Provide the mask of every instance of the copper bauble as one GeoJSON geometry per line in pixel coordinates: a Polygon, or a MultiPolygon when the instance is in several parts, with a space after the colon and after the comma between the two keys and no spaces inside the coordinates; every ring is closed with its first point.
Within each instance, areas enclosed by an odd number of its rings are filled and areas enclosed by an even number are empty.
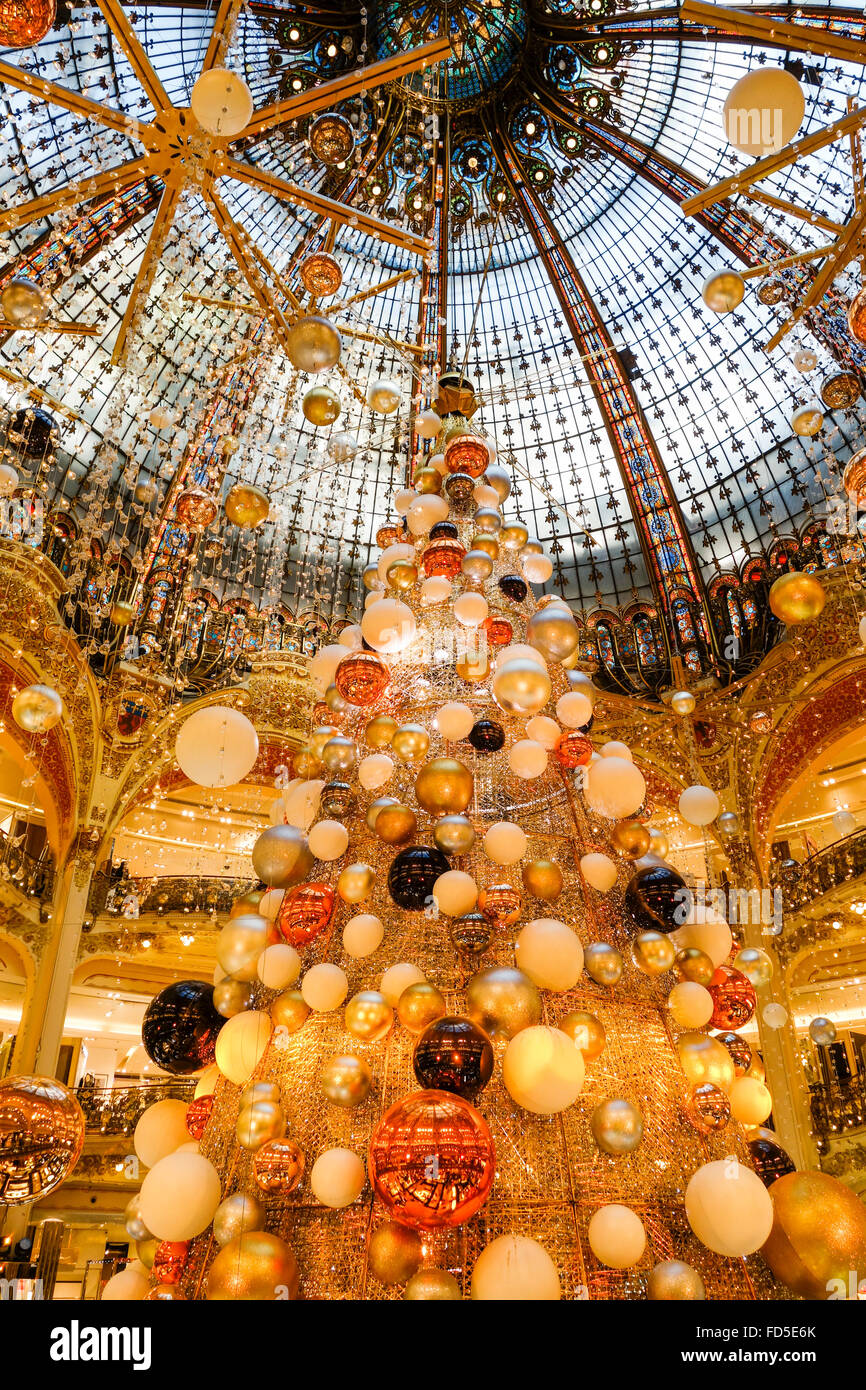
{"type": "Polygon", "coordinates": [[[611,843],[615,850],[631,860],[635,860],[640,858],[650,851],[651,842],[649,830],[637,820],[624,820],[616,823],[612,828],[610,834],[611,843]]]}
{"type": "Polygon", "coordinates": [[[330,884],[322,882],[298,884],[285,893],[277,913],[276,926],[285,941],[296,948],[309,944],[325,931],[333,918],[336,898],[334,889],[330,884]]]}
{"type": "Polygon", "coordinates": [[[424,765],[416,776],[414,787],[419,806],[433,815],[458,814],[467,808],[473,796],[474,780],[472,775],[461,761],[451,758],[436,758],[424,765]]]}
{"type": "Polygon", "coordinates": [[[554,750],[554,755],[559,766],[567,769],[588,766],[592,758],[593,747],[589,739],[579,730],[565,731],[558,740],[554,750]]]}
{"type": "Polygon", "coordinates": [[[375,1228],[369,1238],[367,1253],[368,1270],[381,1284],[390,1285],[406,1283],[421,1265],[424,1252],[421,1238],[417,1232],[395,1221],[389,1221],[375,1228]]]}
{"type": "Polygon", "coordinates": [[[186,1296],[178,1285],[158,1284],[145,1294],[143,1301],[186,1301],[186,1296]]]}
{"type": "Polygon", "coordinates": [[[704,1134],[713,1133],[724,1129],[730,1120],[731,1114],[730,1102],[725,1092],[718,1086],[711,1083],[704,1083],[693,1089],[687,1107],[687,1114],[695,1129],[704,1134]]]}
{"type": "Polygon", "coordinates": [[[705,952],[695,947],[688,947],[680,950],[675,954],[674,969],[679,980],[694,982],[704,986],[708,986],[715,972],[715,968],[711,959],[705,952]]]}
{"type": "Polygon", "coordinates": [[[398,728],[397,722],[390,715],[378,715],[367,723],[364,734],[366,743],[373,748],[382,749],[390,747],[398,728]]]}
{"type": "Polygon", "coordinates": [[[383,808],[375,821],[375,832],[378,838],[387,844],[405,844],[414,836],[417,824],[414,812],[408,807],[398,802],[383,808]]]}
{"type": "Polygon", "coordinates": [[[606,1043],[606,1035],[604,1027],[598,1018],[590,1012],[582,1010],[573,1010],[555,1025],[560,1031],[564,1032],[570,1037],[581,1052],[586,1062],[593,1060],[603,1053],[606,1043]]]}
{"type": "Polygon", "coordinates": [[[12,704],[12,714],[16,724],[27,733],[44,733],[55,727],[60,721],[63,715],[63,703],[60,696],[50,687],[39,684],[32,684],[19,691],[14,697],[12,704]]]}
{"type": "Polygon", "coordinates": [[[199,487],[185,488],[179,495],[176,506],[176,515],[181,524],[193,531],[205,530],[216,518],[219,508],[217,499],[208,491],[199,487]]]}
{"type": "Polygon", "coordinates": [[[392,1216],[413,1229],[429,1230],[460,1225],[471,1218],[487,1201],[495,1175],[495,1151],[489,1128],[480,1114],[467,1101],[443,1091],[420,1091],[392,1105],[376,1126],[370,1145],[369,1174],[374,1191],[392,1216]]]}
{"type": "Polygon", "coordinates": [[[441,817],[433,827],[433,840],[438,849],[447,855],[459,855],[468,854],[474,846],[476,835],[472,823],[463,815],[447,815],[441,817]]]}
{"type": "Polygon", "coordinates": [[[226,497],[224,505],[226,516],[229,522],[243,529],[254,529],[268,518],[270,504],[267,494],[261,489],[252,485],[238,483],[231,488],[226,497]]]}
{"type": "Polygon", "coordinates": [[[652,1301],[700,1301],[706,1298],[705,1288],[700,1275],[689,1265],[681,1261],[671,1260],[656,1264],[647,1278],[647,1298],[652,1301]]]}
{"type": "Polygon", "coordinates": [[[537,899],[544,901],[554,901],[563,889],[563,876],[558,864],[550,860],[536,859],[525,864],[522,869],[522,880],[527,892],[537,899]]]}
{"type": "Polygon", "coordinates": [[[385,1037],[392,1025],[395,1011],[382,994],[376,991],[365,990],[357,993],[348,1002],[344,1011],[344,1021],[347,1031],[362,1042],[376,1042],[385,1037]]]}
{"type": "Polygon", "coordinates": [[[813,575],[802,572],[792,571],[781,576],[773,583],[769,597],[770,607],[775,616],[788,626],[796,625],[814,621],[823,611],[826,601],[826,593],[820,582],[813,575]]]}
{"type": "Polygon", "coordinates": [[[774,1274],[795,1293],[809,1299],[847,1298],[851,1296],[849,1280],[856,1288],[866,1275],[866,1208],[853,1190],[840,1181],[822,1171],[794,1172],[777,1179],[769,1188],[774,1210],[774,1222],[769,1238],[761,1249],[762,1256],[774,1274]]]}
{"type": "Polygon", "coordinates": [[[304,1154],[295,1142],[285,1136],[270,1141],[258,1150],[253,1161],[253,1173],[256,1185],[264,1195],[284,1197],[293,1191],[301,1181],[305,1165],[304,1154]]]}
{"type": "Polygon", "coordinates": [[[411,1033],[420,1034],[432,1023],[444,1016],[447,1011],[445,998],[435,986],[425,981],[409,985],[400,996],[397,1007],[397,1013],[400,1023],[411,1033]]]}
{"type": "Polygon", "coordinates": [[[478,907],[485,918],[498,928],[513,925],[519,918],[522,905],[520,892],[511,883],[497,883],[481,889],[478,895],[478,907]]]}
{"type": "Polygon", "coordinates": [[[213,1259],[207,1278],[207,1299],[222,1301],[270,1301],[296,1298],[300,1276],[296,1259],[289,1246],[279,1237],[260,1231],[246,1233],[228,1242],[213,1259]]]}
{"type": "Polygon", "coordinates": [[[713,999],[714,1008],[709,1026],[721,1030],[734,1030],[747,1024],[753,1017],[757,1002],[755,989],[744,974],[730,966],[722,965],[717,968],[707,988],[713,999]]]}
{"type": "Polygon", "coordinates": [[[341,1054],[332,1057],[324,1064],[321,1074],[321,1088],[327,1100],[332,1104],[345,1108],[351,1108],[362,1103],[366,1099],[372,1084],[372,1072],[367,1063],[362,1059],[350,1054],[341,1054]]]}
{"type": "Polygon", "coordinates": [[[189,1241],[163,1241],[158,1243],[151,1268],[153,1274],[162,1285],[176,1285],[181,1278],[189,1249],[189,1241]]]}
{"type": "Polygon", "coordinates": [[[279,995],[273,1001],[270,1007],[270,1016],[276,1028],[281,1028],[290,1033],[298,1031],[303,1025],[310,1013],[310,1009],[299,990],[285,992],[279,995]]]}
{"type": "Polygon", "coordinates": [[[523,1029],[540,1023],[542,1014],[540,995],[535,985],[519,970],[505,966],[496,966],[478,972],[469,979],[466,988],[467,1016],[494,1039],[510,1039],[523,1029]]]}
{"type": "Polygon", "coordinates": [[[635,964],[644,974],[653,977],[666,973],[674,964],[676,953],[675,948],[669,937],[659,932],[647,931],[638,934],[631,943],[632,955],[635,964]]]}
{"type": "Polygon", "coordinates": [[[34,1075],[13,1075],[0,1082],[0,1201],[10,1207],[47,1196],[67,1178],[77,1162],[84,1144],[85,1120],[79,1103],[70,1090],[55,1078],[34,1075]]]}
{"type": "Polygon", "coordinates": [[[331,424],[338,419],[341,412],[341,405],[339,397],[329,386],[319,385],[309,388],[302,399],[302,411],[306,419],[315,427],[320,428],[331,424]]]}
{"type": "Polygon", "coordinates": [[[848,409],[856,403],[861,393],[859,376],[853,371],[840,371],[825,380],[821,387],[820,394],[822,402],[830,409],[848,409]]]}
{"type": "Polygon", "coordinates": [[[866,287],[862,287],[851,300],[848,311],[848,328],[851,335],[857,342],[866,343],[866,287]]]}
{"type": "Polygon", "coordinates": [[[639,1108],[627,1100],[619,1098],[609,1098],[599,1103],[592,1112],[590,1123],[593,1136],[599,1149],[608,1155],[619,1156],[634,1152],[640,1144],[643,1136],[643,1120],[639,1108]]]}
{"type": "Polygon", "coordinates": [[[404,1294],[404,1299],[408,1301],[460,1301],[462,1297],[459,1284],[453,1276],[444,1270],[436,1268],[425,1268],[420,1270],[409,1279],[404,1294]]]}
{"type": "Polygon", "coordinates": [[[842,491],[852,497],[859,511],[866,508],[866,448],[862,448],[853,454],[845,467],[842,478],[842,491]]]}
{"type": "Polygon", "coordinates": [[[504,615],[497,613],[491,613],[482,626],[489,646],[495,648],[505,646],[513,639],[513,625],[504,615]]]}
{"type": "Polygon", "coordinates": [[[444,577],[452,580],[460,571],[466,550],[459,540],[448,537],[442,537],[430,541],[421,557],[421,569],[426,577],[444,577]]]}
{"type": "Polygon", "coordinates": [[[710,1082],[727,1093],[734,1079],[734,1064],[726,1048],[716,1039],[698,1031],[688,1031],[677,1037],[676,1044],[681,1064],[687,1080],[693,1088],[710,1082]]]}
{"type": "Polygon", "coordinates": [[[340,661],[335,674],[335,684],[340,695],[352,706],[366,708],[376,703],[387,691],[391,678],[390,670],[381,656],[374,652],[359,651],[350,653],[340,661]]]}
{"type": "Polygon", "coordinates": [[[321,251],[305,257],[299,268],[299,275],[302,283],[313,298],[330,297],[340,289],[342,282],[342,271],[336,259],[329,253],[321,251]]]}
{"type": "Polygon", "coordinates": [[[198,1140],[202,1138],[214,1106],[214,1097],[211,1093],[193,1099],[188,1106],[185,1119],[187,1130],[193,1139],[198,1140]]]}

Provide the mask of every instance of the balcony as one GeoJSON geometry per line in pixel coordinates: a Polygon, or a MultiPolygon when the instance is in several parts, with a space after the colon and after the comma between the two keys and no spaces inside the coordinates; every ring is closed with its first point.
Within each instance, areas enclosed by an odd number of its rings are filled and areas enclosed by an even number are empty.
{"type": "Polygon", "coordinates": [[[196,1079],[174,1078],[160,1078],[132,1086],[96,1087],[81,1083],[75,1093],[84,1113],[87,1136],[128,1136],[132,1134],[139,1119],[146,1108],[159,1101],[170,1099],[193,1100],[196,1079]]]}
{"type": "Polygon", "coordinates": [[[786,911],[795,912],[816,904],[824,896],[859,879],[866,874],[866,828],[860,828],[834,844],[826,847],[799,864],[792,860],[779,866],[778,873],[786,911]]]}
{"type": "Polygon", "coordinates": [[[182,912],[192,914],[227,914],[237,898],[258,887],[255,879],[204,877],[195,879],[170,877],[160,878],[121,878],[101,871],[93,876],[87,909],[91,915],[105,914],[119,918],[134,918],[145,913],[163,914],[182,912]]]}

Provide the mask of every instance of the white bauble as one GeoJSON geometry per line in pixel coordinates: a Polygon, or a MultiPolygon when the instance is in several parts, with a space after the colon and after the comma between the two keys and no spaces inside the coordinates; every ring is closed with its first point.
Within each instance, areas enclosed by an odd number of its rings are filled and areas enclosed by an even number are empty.
{"type": "Polygon", "coordinates": [[[708,787],[701,785],[693,785],[683,791],[678,800],[678,808],[681,816],[689,824],[700,827],[706,826],[716,819],[721,809],[721,803],[716,793],[708,787]]]}
{"type": "Polygon", "coordinates": [[[607,757],[591,763],[586,772],[584,782],[584,794],[586,802],[591,810],[608,819],[624,819],[634,814],[641,807],[646,795],[646,785],[643,775],[635,764],[623,758],[607,757]]]}
{"type": "Polygon", "coordinates": [[[846,809],[841,809],[834,812],[832,819],[833,830],[840,836],[846,836],[852,833],[856,827],[856,821],[851,812],[846,809]]]}
{"type": "Polygon", "coordinates": [[[608,892],[615,884],[617,880],[617,868],[615,863],[606,855],[596,852],[591,852],[582,856],[580,860],[580,869],[587,882],[594,888],[601,892],[608,892]]]}
{"type": "Polygon", "coordinates": [[[311,779],[307,781],[300,781],[294,786],[287,790],[283,797],[285,820],[287,824],[299,830],[308,831],[318,815],[319,805],[325,782],[321,779],[311,779]]]}
{"type": "Polygon", "coordinates": [[[489,606],[485,597],[479,593],[471,591],[462,594],[456,599],[453,608],[455,618],[464,626],[471,628],[477,628],[484,622],[489,613],[489,606]]]}
{"type": "Polygon", "coordinates": [[[428,534],[434,524],[445,519],[449,512],[449,505],[446,499],[439,494],[429,493],[417,498],[410,507],[406,515],[406,521],[409,531],[413,536],[420,537],[428,534]]]}
{"type": "Polygon", "coordinates": [[[779,150],[795,138],[805,115],[805,95],[796,77],[785,69],[773,66],[761,66],[741,77],[729,91],[723,106],[723,127],[727,140],[735,149],[753,158],[758,158],[779,150]]]}
{"type": "Polygon", "coordinates": [[[578,690],[570,690],[560,697],[557,702],[556,709],[557,717],[561,724],[568,728],[581,728],[587,724],[592,716],[593,710],[593,704],[583,692],[578,690]]]}
{"type": "Polygon", "coordinates": [[[508,1233],[496,1239],[483,1250],[474,1266],[471,1284],[471,1299],[479,1301],[557,1301],[561,1299],[561,1286],[556,1266],[543,1246],[531,1238],[508,1233]]]}
{"type": "Polygon", "coordinates": [[[146,1175],[140,1192],[139,1209],[142,1221],[155,1238],[161,1241],[186,1241],[200,1235],[211,1222],[221,1199],[221,1184],[219,1175],[211,1162],[200,1154],[189,1152],[175,1152],[160,1160],[146,1175]]]}
{"type": "Polygon", "coordinates": [[[340,631],[338,638],[338,644],[345,647],[351,651],[361,650],[363,643],[363,636],[361,628],[359,624],[349,624],[340,631]]]}
{"type": "Polygon", "coordinates": [[[516,863],[525,855],[527,847],[527,837],[521,827],[511,822],[496,822],[488,828],[483,839],[483,848],[488,857],[495,863],[501,865],[510,865],[516,863]]]}
{"type": "Polygon", "coordinates": [[[428,408],[418,413],[415,419],[415,429],[420,438],[427,439],[435,439],[442,427],[442,420],[435,410],[428,408]]]}
{"type": "Polygon", "coordinates": [[[416,620],[411,608],[400,600],[385,598],[364,613],[361,625],[365,639],[375,651],[385,654],[393,654],[402,651],[411,643],[416,631],[416,620]]]}
{"type": "Polygon", "coordinates": [[[358,914],[345,924],[342,936],[343,946],[347,955],[355,959],[365,958],[377,950],[384,937],[384,926],[380,919],[373,914],[358,914]]]}
{"type": "Polygon", "coordinates": [[[598,1209],[590,1219],[587,1234],[590,1247],[598,1260],[608,1267],[618,1269],[630,1268],[638,1263],[646,1247],[646,1233],[643,1223],[636,1213],[628,1207],[620,1204],[609,1204],[598,1209]]]}
{"type": "Polygon", "coordinates": [[[517,741],[509,751],[508,759],[511,770],[518,776],[526,780],[531,780],[543,774],[546,769],[548,761],[548,754],[546,749],[539,743],[532,739],[523,739],[517,741]]]}
{"type": "Polygon", "coordinates": [[[383,550],[378,562],[378,574],[383,583],[386,581],[388,571],[393,564],[399,561],[414,561],[414,548],[411,544],[404,542],[397,542],[390,545],[383,550]]]}
{"type": "Polygon", "coordinates": [[[258,737],[252,723],[240,711],[222,706],[214,705],[199,709],[185,720],[176,737],[175,754],[181,770],[196,785],[211,787],[226,787],[239,782],[252,770],[259,753],[258,737]]]}
{"type": "Polygon", "coordinates": [[[449,741],[458,741],[466,738],[474,725],[475,719],[473,711],[467,704],[455,701],[443,705],[438,711],[435,717],[435,724],[443,738],[449,741]]]}
{"type": "Polygon", "coordinates": [[[133,1261],[131,1264],[111,1277],[106,1283],[101,1296],[101,1301],[139,1301],[145,1298],[150,1289],[150,1278],[145,1267],[138,1261],[133,1261]]]}
{"type": "Polygon", "coordinates": [[[315,858],[323,862],[331,862],[341,857],[348,847],[349,837],[346,827],[339,821],[328,819],[315,823],[308,835],[308,848],[315,858]]]}
{"type": "Polygon", "coordinates": [[[527,722],[526,731],[528,738],[538,743],[548,751],[552,751],[559,742],[562,732],[560,727],[550,716],[536,715],[527,722]]]}
{"type": "Polygon", "coordinates": [[[263,894],[258,905],[258,914],[269,921],[275,921],[284,897],[285,889],[268,889],[263,894]]]}
{"type": "Polygon", "coordinates": [[[450,917],[459,917],[473,911],[477,901],[478,887],[473,877],[462,870],[448,870],[438,876],[433,885],[432,893],[439,911],[450,917]]]}
{"type": "Polygon", "coordinates": [[[235,1015],[227,1020],[220,1030],[216,1040],[215,1060],[222,1074],[236,1085],[244,1084],[250,1079],[264,1054],[271,1036],[272,1026],[269,1014],[259,1010],[248,1010],[235,1015]]]}
{"type": "Polygon", "coordinates": [[[423,607],[434,607],[450,599],[452,588],[451,582],[446,576],[434,576],[423,580],[419,592],[420,601],[423,607]]]}
{"type": "Polygon", "coordinates": [[[301,991],[304,1000],[314,1012],[331,1012],[339,1007],[344,1001],[348,992],[348,980],[344,971],[336,965],[326,962],[322,962],[311,967],[302,978],[301,991]]]}
{"type": "Polygon", "coordinates": [[[537,919],[525,925],[518,935],[515,944],[515,957],[517,966],[538,988],[561,992],[572,988],[578,983],[583,969],[584,955],[581,943],[576,933],[564,923],[556,919],[537,919]]]}
{"type": "Polygon", "coordinates": [[[133,1143],[136,1155],[146,1167],[151,1168],[162,1158],[175,1151],[191,1137],[186,1125],[187,1102],[174,1099],[166,1099],[147,1106],[136,1125],[133,1137],[133,1143]]]}
{"type": "Polygon", "coordinates": [[[693,947],[704,952],[717,968],[727,960],[732,948],[733,942],[730,928],[723,918],[710,909],[705,909],[705,922],[689,921],[669,934],[678,951],[693,947]]]}
{"type": "Polygon", "coordinates": [[[631,751],[625,743],[615,740],[610,740],[600,748],[600,757],[618,757],[630,762],[633,762],[633,756],[631,751]]]}
{"type": "Polygon", "coordinates": [[[762,1126],[769,1117],[772,1110],[772,1096],[767,1086],[757,1078],[746,1076],[734,1080],[727,1092],[731,1107],[732,1118],[739,1123],[749,1127],[762,1126]]]}
{"type": "Polygon", "coordinates": [[[401,962],[392,966],[384,972],[380,982],[380,991],[392,1007],[396,1007],[402,993],[413,984],[425,982],[425,975],[416,965],[405,962],[401,962]]]}
{"type": "Polygon", "coordinates": [[[253,97],[247,84],[239,74],[223,67],[214,66],[202,72],[195,82],[190,95],[190,107],[199,125],[211,135],[229,139],[239,136],[252,119],[254,108],[253,97]]]}
{"type": "Polygon", "coordinates": [[[364,1163],[358,1155],[344,1147],[327,1150],[318,1157],[310,1173],[310,1186],[313,1194],[320,1203],[333,1209],[345,1208],[357,1200],[365,1184],[366,1172],[364,1163]]]}
{"type": "Polygon", "coordinates": [[[773,1226],[774,1208],[770,1193],[753,1170],[728,1157],[707,1163],[697,1170],[688,1183],[685,1194],[685,1214],[694,1233],[706,1247],[725,1257],[738,1258],[754,1253],[765,1243],[773,1226]]]}
{"type": "Polygon", "coordinates": [[[547,671],[547,663],[542,653],[528,643],[510,643],[501,650],[494,660],[493,669],[497,671],[514,660],[525,660],[534,661],[542,670],[547,671]]]}
{"type": "Polygon", "coordinates": [[[339,643],[333,643],[320,648],[311,659],[309,670],[312,682],[318,692],[322,694],[333,681],[337,667],[346,655],[346,648],[339,643]]]}
{"type": "Polygon", "coordinates": [[[552,562],[549,557],[545,555],[530,554],[522,557],[522,566],[524,575],[529,582],[535,584],[544,584],[551,578],[553,567],[552,562]]]}
{"type": "Polygon", "coordinates": [[[361,786],[366,790],[371,791],[385,785],[393,775],[395,766],[393,760],[385,753],[375,753],[367,756],[362,760],[358,768],[358,778],[361,786]]]}
{"type": "Polygon", "coordinates": [[[507,1045],[502,1062],[503,1080],[508,1091],[517,1104],[531,1113],[543,1115],[558,1113],[574,1103],[583,1086],[585,1073],[583,1055],[569,1036],[557,1029],[539,1025],[528,1027],[516,1034],[507,1045]]]}
{"type": "Polygon", "coordinates": [[[405,516],[413,502],[417,499],[418,494],[411,488],[399,489],[394,497],[393,503],[395,512],[401,516],[405,516]]]}
{"type": "Polygon", "coordinates": [[[682,981],[671,989],[667,1002],[673,1018],[677,1025],[686,1029],[700,1029],[709,1022],[714,1010],[713,998],[708,989],[695,981],[682,981]]]}
{"type": "Polygon", "coordinates": [[[283,942],[266,947],[257,961],[257,972],[260,982],[268,989],[282,991],[299,978],[301,967],[301,957],[293,947],[283,942]]]}

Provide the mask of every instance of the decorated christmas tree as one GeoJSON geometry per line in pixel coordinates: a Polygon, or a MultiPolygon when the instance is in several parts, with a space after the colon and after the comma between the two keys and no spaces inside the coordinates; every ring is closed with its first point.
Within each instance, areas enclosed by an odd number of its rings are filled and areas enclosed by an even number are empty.
{"type": "MultiPolygon", "coordinates": [[[[131,1233],[158,1240],[150,1298],[739,1298],[771,1295],[775,1283],[758,1251],[770,1237],[774,1207],[739,1124],[763,1125],[771,1108],[759,1057],[735,1030],[752,1017],[762,952],[743,952],[735,968],[730,929],[711,911],[689,922],[686,886],[651,826],[646,781],[625,744],[593,739],[593,682],[579,670],[578,627],[562,599],[533,597],[552,566],[521,522],[508,519],[509,476],[494,463],[492,445],[471,422],[472,395],[460,380],[444,378],[434,413],[418,417],[429,451],[395,505],[400,520],[379,531],[380,559],[366,570],[364,617],[313,657],[311,675],[321,696],[273,826],[255,844],[252,866],[264,889],[240,903],[219,937],[217,985],[172,985],[147,1010],[143,1044],[167,1070],[192,1072],[209,1062],[190,1108],[169,1100],[145,1113],[135,1143],[149,1170],[129,1212],[131,1233]]],[[[213,710],[189,717],[178,738],[178,760],[195,776],[196,748],[214,751],[213,710]]],[[[762,1162],[778,1172],[786,1157],[764,1130],[762,1162]]],[[[226,721],[224,756],[243,744],[243,731],[226,721]]]]}

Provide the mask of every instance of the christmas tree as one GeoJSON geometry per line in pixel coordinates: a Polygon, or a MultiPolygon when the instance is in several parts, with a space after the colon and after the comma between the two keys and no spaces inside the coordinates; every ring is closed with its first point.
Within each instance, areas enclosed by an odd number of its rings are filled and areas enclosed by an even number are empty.
{"type": "MultiPolygon", "coordinates": [[[[772,1295],[773,1280],[757,1251],[769,1237],[774,1209],[737,1119],[760,1126],[770,1107],[759,1058],[735,1031],[754,1011],[755,993],[745,973],[730,966],[731,932],[714,913],[687,921],[685,885],[651,828],[645,779],[623,743],[593,741],[593,682],[579,670],[578,627],[563,600],[533,596],[552,568],[521,522],[503,515],[511,487],[470,418],[471,394],[460,380],[444,378],[436,408],[417,421],[431,441],[411,487],[394,499],[401,521],[380,530],[381,557],[365,571],[365,614],[311,662],[320,698],[275,824],[256,843],[252,863],[265,891],[240,905],[220,936],[217,986],[172,986],[151,1004],[142,1033],[150,1054],[170,1070],[190,1071],[216,1056],[184,1116],[155,1107],[135,1146],[151,1167],[129,1213],[132,1233],[158,1239],[151,1298],[740,1298],[772,1295]]],[[[178,742],[179,762],[195,733],[192,715],[178,742]]]]}

